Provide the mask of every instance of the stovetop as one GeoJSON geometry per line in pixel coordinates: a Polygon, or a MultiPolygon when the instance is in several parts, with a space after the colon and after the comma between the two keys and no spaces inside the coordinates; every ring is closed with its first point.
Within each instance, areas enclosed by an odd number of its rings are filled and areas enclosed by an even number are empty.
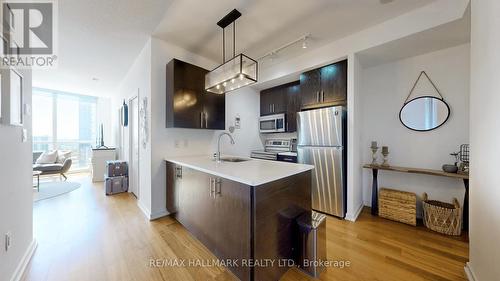
{"type": "MultiPolygon", "coordinates": [[[[272,160],[277,160],[278,155],[284,154],[282,155],[288,154],[289,156],[293,156],[292,147],[293,147],[294,139],[269,139],[265,141],[265,146],[264,150],[256,150],[251,152],[251,156],[252,158],[272,160]]],[[[296,157],[296,152],[295,155],[296,157]]]]}

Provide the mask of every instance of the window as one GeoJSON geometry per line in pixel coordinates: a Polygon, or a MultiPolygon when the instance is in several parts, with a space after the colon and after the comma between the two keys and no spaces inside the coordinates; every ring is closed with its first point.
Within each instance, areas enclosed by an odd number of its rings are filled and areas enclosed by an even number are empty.
{"type": "Polygon", "coordinates": [[[93,97],[65,93],[41,89],[33,89],[32,113],[33,121],[33,151],[42,151],[59,150],[72,151],[72,158],[73,162],[71,170],[87,169],[89,166],[89,162],[91,146],[96,141],[97,121],[97,114],[96,110],[97,104],[97,98],[93,97]]]}

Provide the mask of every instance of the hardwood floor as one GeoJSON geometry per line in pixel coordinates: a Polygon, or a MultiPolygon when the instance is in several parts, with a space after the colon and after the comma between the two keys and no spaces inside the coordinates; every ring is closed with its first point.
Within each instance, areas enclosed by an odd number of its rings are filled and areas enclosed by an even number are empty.
{"type": "MultiPolygon", "coordinates": [[[[39,245],[22,280],[44,281],[49,280],[160,280],[234,280],[234,276],[222,267],[149,266],[152,259],[195,259],[210,260],[216,258],[172,218],[167,217],[151,222],[146,219],[136,204],[135,196],[128,194],[105,197],[102,184],[92,184],[88,176],[71,176],[68,180],[82,182],[82,187],[68,194],[36,203],[34,207],[34,232],[39,245]]],[[[430,232],[423,227],[413,227],[371,216],[368,210],[364,210],[357,222],[353,223],[332,218],[327,218],[327,247],[329,259],[350,261],[351,266],[343,268],[329,268],[320,275],[321,280],[466,280],[463,268],[468,259],[468,244],[465,237],[454,238],[430,232]]],[[[281,280],[315,280],[296,269],[290,269],[281,280]]]]}

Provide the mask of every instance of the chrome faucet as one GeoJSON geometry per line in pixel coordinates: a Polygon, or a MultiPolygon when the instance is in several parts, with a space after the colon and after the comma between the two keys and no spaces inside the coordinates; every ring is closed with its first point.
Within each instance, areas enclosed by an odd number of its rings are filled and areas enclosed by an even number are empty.
{"type": "Polygon", "coordinates": [[[233,138],[230,134],[226,132],[222,132],[219,136],[218,139],[217,148],[216,159],[217,163],[221,163],[221,155],[220,151],[221,151],[220,143],[221,137],[225,135],[229,136],[230,140],[231,140],[231,144],[234,145],[235,143],[234,139],[233,138]]]}

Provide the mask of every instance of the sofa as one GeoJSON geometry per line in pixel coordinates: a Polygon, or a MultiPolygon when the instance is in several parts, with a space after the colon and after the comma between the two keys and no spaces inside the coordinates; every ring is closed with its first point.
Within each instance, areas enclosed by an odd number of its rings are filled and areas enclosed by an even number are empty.
{"type": "Polygon", "coordinates": [[[43,152],[33,152],[33,171],[40,171],[42,176],[43,175],[49,175],[60,174],[63,178],[64,176],[64,180],[67,180],[65,173],[67,173],[71,167],[72,163],[72,159],[68,157],[61,163],[39,164],[36,163],[37,159],[41,156],[43,152]]]}

